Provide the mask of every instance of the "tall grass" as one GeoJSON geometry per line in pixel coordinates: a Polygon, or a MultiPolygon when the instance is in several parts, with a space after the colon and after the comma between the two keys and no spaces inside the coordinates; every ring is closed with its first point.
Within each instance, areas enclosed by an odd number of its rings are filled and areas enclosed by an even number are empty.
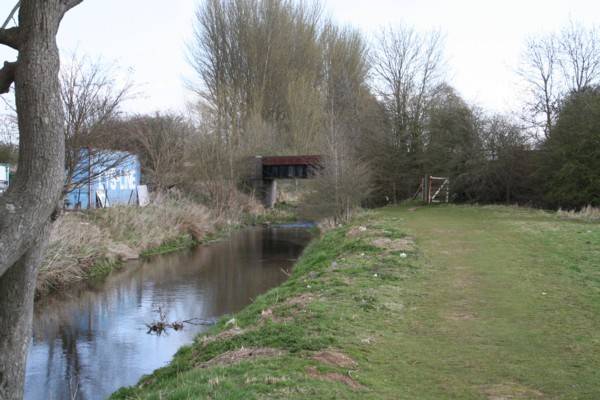
{"type": "Polygon", "coordinates": [[[565,210],[559,209],[557,213],[558,216],[564,218],[575,219],[589,221],[600,221],[600,208],[589,205],[579,210],[565,210]]]}
{"type": "Polygon", "coordinates": [[[89,217],[94,224],[108,231],[113,240],[125,244],[134,250],[140,252],[160,245],[167,241],[172,240],[184,234],[189,234],[199,241],[214,228],[215,221],[209,210],[204,206],[195,202],[180,194],[174,193],[167,195],[157,195],[151,204],[143,208],[129,207],[125,206],[94,210],[89,217]]]}
{"type": "Polygon", "coordinates": [[[99,226],[89,222],[85,214],[81,213],[69,213],[62,216],[55,223],[51,232],[48,248],[38,276],[37,285],[38,294],[44,294],[48,292],[86,279],[89,271],[100,259],[108,257],[108,250],[111,240],[107,231],[99,226]]]}
{"type": "Polygon", "coordinates": [[[86,212],[70,212],[62,215],[53,227],[46,256],[39,273],[37,289],[39,295],[84,281],[96,275],[97,269],[106,274],[107,266],[116,267],[124,256],[123,252],[134,256],[147,253],[168,243],[190,243],[201,241],[208,235],[222,229],[226,226],[239,223],[247,204],[232,205],[228,212],[215,212],[185,196],[176,192],[156,195],[151,204],[143,208],[118,206],[106,209],[99,209],[86,212]]]}

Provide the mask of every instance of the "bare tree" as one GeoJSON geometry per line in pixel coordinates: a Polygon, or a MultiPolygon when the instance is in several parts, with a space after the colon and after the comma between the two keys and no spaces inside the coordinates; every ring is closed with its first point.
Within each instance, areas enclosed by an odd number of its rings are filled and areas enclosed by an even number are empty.
{"type": "Polygon", "coordinates": [[[587,28],[580,24],[570,20],[568,25],[561,31],[558,40],[558,45],[561,53],[560,62],[567,88],[571,91],[581,92],[583,89],[588,88],[599,82],[600,76],[600,33],[595,26],[587,28]]]}
{"type": "Polygon", "coordinates": [[[123,122],[125,134],[134,151],[139,154],[145,178],[148,183],[160,190],[181,184],[186,177],[184,168],[186,149],[192,130],[192,125],[181,116],[168,114],[162,115],[158,113],[152,116],[139,116],[127,121],[123,122]]]}
{"type": "Polygon", "coordinates": [[[245,139],[245,127],[248,120],[258,115],[267,122],[281,128],[280,132],[285,135],[291,105],[287,102],[290,85],[296,82],[314,90],[318,82],[321,65],[320,49],[318,41],[321,18],[321,8],[318,3],[304,3],[285,0],[261,1],[231,1],[207,0],[198,7],[193,38],[189,45],[188,59],[197,76],[191,86],[198,94],[200,99],[211,112],[214,130],[224,141],[227,146],[234,147],[245,139]]]}
{"type": "Polygon", "coordinates": [[[424,113],[433,93],[432,91],[441,81],[444,71],[443,45],[444,39],[442,34],[438,30],[423,35],[408,26],[393,27],[384,28],[379,35],[376,49],[373,54],[376,83],[392,117],[393,125],[393,132],[398,146],[405,145],[410,149],[419,145],[424,113]]]}
{"type": "Polygon", "coordinates": [[[111,129],[111,122],[120,117],[122,103],[132,96],[132,86],[131,82],[118,83],[114,77],[117,75],[114,67],[105,65],[98,61],[90,61],[85,57],[80,57],[74,54],[67,66],[61,70],[61,98],[65,116],[66,172],[65,191],[67,192],[78,188],[99,176],[117,168],[129,159],[126,153],[117,154],[113,151],[119,140],[118,133],[111,129]]]}
{"type": "Polygon", "coordinates": [[[414,191],[423,173],[421,162],[424,145],[424,128],[428,108],[445,73],[444,46],[444,36],[438,31],[422,34],[410,27],[402,26],[388,27],[380,32],[373,55],[374,85],[385,107],[387,116],[387,130],[379,141],[384,149],[377,154],[378,169],[385,171],[382,186],[389,188],[385,196],[391,195],[394,202],[414,191]]]}
{"type": "Polygon", "coordinates": [[[301,213],[306,217],[315,219],[332,218],[335,224],[347,222],[357,208],[368,198],[372,191],[372,174],[369,164],[357,157],[348,137],[336,120],[332,116],[329,123],[328,131],[322,141],[323,159],[315,178],[311,183],[312,189],[309,194],[304,197],[301,213]]]}
{"type": "Polygon", "coordinates": [[[7,93],[14,82],[19,131],[19,167],[15,182],[0,200],[0,301],[0,322],[4,328],[0,332],[0,398],[10,400],[22,399],[26,355],[30,337],[35,280],[48,238],[48,230],[56,212],[64,182],[64,116],[60,101],[59,56],[56,37],[61,20],[69,10],[82,2],[82,0],[20,0],[19,5],[18,26],[0,29],[0,43],[19,51],[16,62],[5,62],[0,72],[0,93],[7,93]]]}
{"type": "Polygon", "coordinates": [[[531,38],[527,41],[518,72],[527,84],[530,98],[527,104],[528,120],[535,127],[543,132],[543,139],[547,139],[550,135],[555,124],[561,103],[567,94],[574,92],[580,92],[600,82],[600,33],[597,28],[593,26],[588,28],[571,20],[567,26],[557,33],[552,33],[531,38]]]}
{"type": "Polygon", "coordinates": [[[531,117],[531,123],[542,130],[545,138],[549,137],[557,115],[561,88],[557,72],[560,62],[560,56],[556,38],[553,34],[545,37],[528,39],[523,57],[524,60],[518,72],[527,83],[530,99],[528,103],[529,114],[531,117]]]}

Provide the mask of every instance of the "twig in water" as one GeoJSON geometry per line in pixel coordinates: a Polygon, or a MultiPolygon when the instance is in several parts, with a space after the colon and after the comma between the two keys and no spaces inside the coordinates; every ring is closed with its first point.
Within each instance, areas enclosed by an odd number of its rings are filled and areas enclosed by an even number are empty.
{"type": "Polygon", "coordinates": [[[159,306],[157,310],[155,310],[159,315],[159,320],[153,322],[149,324],[145,324],[148,329],[147,334],[154,334],[158,335],[167,334],[169,329],[173,329],[175,331],[179,331],[184,329],[185,324],[192,325],[213,325],[216,323],[216,319],[211,319],[193,318],[181,321],[167,322],[166,314],[160,306],[159,306]]]}

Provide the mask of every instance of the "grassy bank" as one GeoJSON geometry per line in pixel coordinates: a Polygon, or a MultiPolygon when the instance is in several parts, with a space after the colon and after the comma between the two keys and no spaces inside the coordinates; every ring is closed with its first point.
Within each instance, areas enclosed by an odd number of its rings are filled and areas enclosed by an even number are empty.
{"type": "Polygon", "coordinates": [[[112,271],[121,267],[125,261],[145,257],[173,252],[192,247],[198,243],[214,238],[240,225],[248,212],[242,206],[229,210],[227,214],[219,214],[196,202],[177,194],[157,196],[150,205],[144,208],[130,207],[116,207],[85,212],[68,212],[61,216],[52,229],[48,250],[37,281],[37,292],[39,297],[53,291],[61,290],[82,282],[96,281],[105,277],[112,271]]]}
{"type": "Polygon", "coordinates": [[[452,207],[416,208],[388,208],[362,215],[349,225],[329,232],[307,249],[287,282],[257,299],[239,314],[227,317],[191,346],[181,349],[170,365],[145,378],[135,387],[123,389],[112,396],[117,399],[245,399],[264,398],[307,399],[597,399],[600,388],[600,224],[569,220],[542,212],[500,207],[452,207]]]}

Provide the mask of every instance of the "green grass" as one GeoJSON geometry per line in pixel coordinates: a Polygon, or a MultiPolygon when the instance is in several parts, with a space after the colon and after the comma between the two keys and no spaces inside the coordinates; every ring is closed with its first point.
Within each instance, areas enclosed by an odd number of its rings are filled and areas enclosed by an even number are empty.
{"type": "MultiPolygon", "coordinates": [[[[330,232],[308,247],[288,282],[256,299],[254,303],[233,317],[244,334],[203,344],[201,337],[180,351],[170,365],[145,378],[135,387],[122,389],[113,396],[118,399],[262,399],[266,398],[309,399],[600,399],[600,224],[563,220],[550,213],[515,208],[442,206],[409,211],[407,207],[387,208],[361,215],[350,225],[330,232]],[[268,347],[286,350],[283,356],[253,359],[234,364],[199,369],[199,365],[225,352],[243,347],[268,347]],[[356,361],[357,367],[343,368],[314,361],[311,356],[321,349],[337,349],[356,361]],[[371,245],[376,237],[401,238],[414,237],[419,249],[411,252],[385,251],[371,245]],[[323,374],[335,372],[353,379],[363,387],[355,390],[343,383],[315,377],[311,367],[323,374]],[[276,319],[261,320],[261,311],[271,309],[276,319]],[[359,225],[368,229],[350,237],[347,232],[359,225]],[[300,305],[290,299],[311,298],[300,305]]],[[[214,335],[229,328],[227,315],[207,335],[214,335]]]]}
{"type": "Polygon", "coordinates": [[[174,239],[166,241],[160,245],[156,247],[144,251],[139,255],[143,258],[147,258],[158,255],[162,255],[184,250],[192,248],[199,243],[189,234],[184,234],[174,239]]]}
{"type": "Polygon", "coordinates": [[[298,207],[293,204],[282,202],[276,204],[274,208],[265,210],[265,212],[261,214],[245,213],[243,220],[243,225],[263,225],[280,224],[296,222],[300,219],[298,215],[298,207]]]}

